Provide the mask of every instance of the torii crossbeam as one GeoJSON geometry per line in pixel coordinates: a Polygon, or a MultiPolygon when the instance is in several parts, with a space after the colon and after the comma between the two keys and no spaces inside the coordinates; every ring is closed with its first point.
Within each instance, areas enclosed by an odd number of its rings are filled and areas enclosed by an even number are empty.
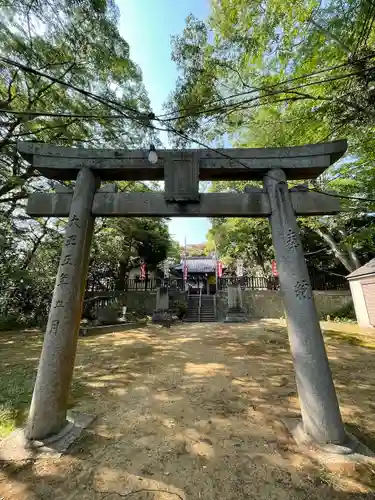
{"type": "Polygon", "coordinates": [[[35,193],[30,196],[27,211],[32,216],[69,216],[65,236],[26,432],[29,440],[42,440],[62,432],[66,425],[67,405],[72,376],[88,263],[89,252],[95,216],[219,216],[268,217],[270,221],[282,295],[288,320],[288,331],[295,369],[304,432],[317,442],[343,444],[346,438],[313,298],[311,287],[296,220],[296,215],[318,215],[339,213],[341,207],[337,198],[319,193],[288,189],[287,181],[294,179],[314,179],[345,153],[347,145],[345,140],[328,143],[286,148],[203,150],[158,150],[159,162],[154,165],[147,162],[148,151],[96,150],[77,148],[63,148],[37,143],[18,143],[18,150],[28,162],[46,178],[60,180],[76,180],[74,192],[67,189],[52,193],[35,193]],[[263,180],[264,190],[251,188],[242,193],[199,193],[199,180],[263,180]],[[133,180],[160,180],[165,179],[165,193],[117,193],[113,185],[100,186],[100,181],[133,180]]]}

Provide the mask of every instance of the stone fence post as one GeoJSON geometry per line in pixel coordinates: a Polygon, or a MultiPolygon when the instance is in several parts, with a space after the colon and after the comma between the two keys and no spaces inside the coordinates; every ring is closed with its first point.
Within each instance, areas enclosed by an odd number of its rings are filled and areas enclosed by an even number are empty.
{"type": "Polygon", "coordinates": [[[226,317],[224,322],[246,322],[246,314],[243,306],[242,291],[239,284],[228,284],[228,291],[227,289],[228,297],[228,309],[226,317]]]}
{"type": "Polygon", "coordinates": [[[166,321],[164,320],[170,319],[169,308],[169,287],[158,287],[156,291],[156,306],[152,318],[152,322],[156,323],[166,321]]]}

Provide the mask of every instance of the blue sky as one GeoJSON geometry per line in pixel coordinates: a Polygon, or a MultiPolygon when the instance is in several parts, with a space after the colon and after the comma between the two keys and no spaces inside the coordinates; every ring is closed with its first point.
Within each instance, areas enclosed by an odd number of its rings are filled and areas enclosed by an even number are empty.
{"type": "MultiPolygon", "coordinates": [[[[120,24],[120,31],[124,39],[130,44],[130,56],[142,69],[144,82],[150,98],[153,111],[157,114],[162,112],[162,106],[169,94],[174,88],[177,75],[177,69],[171,59],[171,35],[180,34],[185,26],[185,19],[191,13],[203,20],[209,13],[209,0],[117,0],[121,15],[120,24]]],[[[186,237],[187,243],[200,243],[205,241],[207,232],[210,226],[208,219],[204,218],[173,218],[170,223],[170,232],[181,244],[186,237]]]]}

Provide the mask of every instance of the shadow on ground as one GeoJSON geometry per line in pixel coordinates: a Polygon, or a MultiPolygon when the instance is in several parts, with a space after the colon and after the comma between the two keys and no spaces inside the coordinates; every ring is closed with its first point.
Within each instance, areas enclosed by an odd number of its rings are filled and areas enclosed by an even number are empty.
{"type": "MultiPolygon", "coordinates": [[[[0,499],[107,499],[124,498],[164,500],[183,499],[225,500],[264,499],[301,499],[324,498],[352,500],[374,498],[375,482],[371,466],[360,466],[328,472],[300,453],[279,419],[298,415],[298,404],[286,329],[276,322],[266,321],[246,325],[192,324],[166,329],[155,327],[80,339],[75,372],[75,398],[78,408],[99,415],[96,421],[64,458],[34,459],[29,463],[3,464],[0,487],[0,499]]],[[[327,347],[345,421],[349,422],[349,430],[373,446],[375,431],[373,380],[375,373],[372,347],[342,341],[338,333],[326,331],[327,347]]],[[[8,372],[21,366],[34,374],[41,341],[26,339],[30,344],[26,350],[23,345],[24,338],[14,335],[2,339],[0,361],[8,359],[8,372]]]]}

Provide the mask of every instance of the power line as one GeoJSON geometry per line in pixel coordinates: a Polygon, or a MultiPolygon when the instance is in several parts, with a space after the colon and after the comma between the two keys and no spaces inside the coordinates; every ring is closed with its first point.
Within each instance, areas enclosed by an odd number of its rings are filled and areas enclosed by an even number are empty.
{"type": "MultiPolygon", "coordinates": [[[[0,60],[17,67],[24,71],[44,77],[54,82],[73,89],[86,96],[94,99],[110,107],[113,103],[117,106],[126,107],[118,102],[108,100],[90,92],[71,84],[30,67],[4,57],[0,57],[0,60]]],[[[244,168],[249,168],[247,165],[223,153],[208,146],[193,138],[190,138],[179,131],[172,128],[162,129],[151,124],[143,124],[155,130],[158,130],[166,132],[172,132],[187,140],[195,143],[203,147],[211,150],[221,155],[230,160],[239,162],[244,168]]],[[[132,120],[137,121],[137,117],[130,117],[121,113],[121,118],[125,117],[132,120]]],[[[133,112],[140,116],[140,112],[132,108],[128,108],[133,112]]],[[[30,114],[26,111],[24,112],[14,112],[21,114],[30,114]]],[[[52,113],[51,112],[50,116],[57,115],[52,113]]],[[[120,111],[115,107],[116,111],[120,111]]],[[[64,116],[64,113],[59,115],[64,116]]],[[[68,117],[73,116],[69,114],[68,117]]],[[[151,118],[148,115],[147,118],[151,118]]]]}
{"type": "MultiPolygon", "coordinates": [[[[0,57],[0,59],[7,63],[18,67],[24,71],[44,77],[50,80],[74,90],[107,106],[121,114],[121,116],[116,116],[132,120],[147,128],[165,131],[150,124],[149,120],[153,119],[163,123],[191,116],[192,115],[180,116],[162,120],[162,116],[156,116],[152,113],[144,115],[134,108],[129,107],[110,99],[102,97],[59,79],[7,58],[0,57]],[[130,116],[124,113],[119,107],[130,111],[137,116],[130,116]],[[148,122],[142,120],[146,118],[148,122]]],[[[241,107],[253,101],[283,93],[289,93],[304,87],[323,83],[349,77],[365,71],[369,71],[375,68],[367,68],[369,69],[346,74],[323,80],[307,83],[302,86],[293,87],[290,89],[285,89],[273,92],[268,95],[260,96],[237,103],[230,103],[225,106],[198,111],[196,114],[218,111],[222,111],[227,108],[241,107]]],[[[273,88],[284,83],[298,80],[302,78],[332,70],[336,68],[348,65],[348,63],[344,63],[330,68],[291,79],[267,87],[263,87],[263,90],[273,88]]],[[[262,89],[262,88],[254,90],[240,93],[228,97],[233,97],[237,95],[245,95],[262,89]]],[[[82,115],[76,117],[91,118],[91,116],[82,115]]],[[[290,97],[282,100],[294,100],[290,97]]],[[[364,59],[367,59],[375,56],[368,56],[364,59]]],[[[14,114],[23,114],[15,111],[14,114]]],[[[259,102],[256,106],[261,105],[259,102]]],[[[96,116],[92,115],[92,119],[96,116]]],[[[62,113],[61,116],[66,116],[62,113]]]]}
{"type": "MultiPolygon", "coordinates": [[[[373,25],[375,14],[375,3],[373,2],[372,2],[368,10],[368,14],[364,23],[363,24],[362,29],[359,35],[355,49],[353,55],[355,55],[358,51],[362,44],[366,44],[373,25]]],[[[367,1],[366,4],[367,6],[367,1]]]]}
{"type": "MultiPolygon", "coordinates": [[[[89,91],[83,89],[65,81],[35,69],[31,67],[18,62],[11,59],[0,56],[0,60],[10,65],[17,67],[22,70],[29,73],[49,79],[49,80],[76,91],[99,102],[106,104],[110,103],[117,106],[120,104],[115,101],[111,101],[110,99],[102,97],[89,91]],[[102,101],[107,101],[106,103],[102,101]]],[[[141,115],[140,111],[139,111],[132,107],[121,104],[121,107],[135,114],[140,115],[139,118],[149,118],[148,114],[141,115]]],[[[126,118],[131,119],[135,117],[125,116],[126,118]]],[[[118,111],[118,109],[112,107],[112,109],[118,111]]]]}
{"type": "MultiPolygon", "coordinates": [[[[208,113],[219,112],[226,109],[235,108],[247,109],[244,105],[262,99],[282,94],[294,93],[294,94],[298,95],[297,90],[316,85],[344,79],[371,71],[375,69],[375,66],[371,66],[370,68],[364,69],[338,76],[312,82],[308,82],[302,85],[286,89],[277,90],[265,95],[258,96],[242,101],[225,104],[224,105],[211,108],[198,110],[192,114],[180,115],[168,118],[160,118],[160,116],[167,116],[163,115],[157,116],[156,119],[164,123],[171,121],[175,121],[179,119],[192,117],[208,113]]],[[[304,99],[331,100],[331,99],[318,96],[312,96],[301,93],[299,97],[287,97],[275,102],[280,102],[304,99]]],[[[265,87],[261,90],[266,90],[276,86],[276,83],[275,85],[269,87],[265,87]]],[[[262,103],[258,103],[255,107],[262,105],[262,103]]],[[[251,91],[247,93],[253,93],[251,91]]],[[[283,83],[277,84],[280,85],[283,83]]]]}
{"type": "Polygon", "coordinates": [[[27,116],[27,115],[39,117],[43,117],[70,118],[95,119],[122,119],[125,117],[121,114],[117,115],[90,115],[86,114],[64,113],[41,112],[35,111],[21,111],[9,109],[0,109],[0,113],[6,113],[16,115],[27,116]]]}
{"type": "MultiPolygon", "coordinates": [[[[296,77],[284,80],[275,84],[267,86],[253,88],[252,90],[245,91],[237,93],[218,99],[214,99],[205,104],[209,105],[222,102],[233,98],[251,94],[263,90],[268,90],[274,88],[278,86],[283,85],[315,76],[324,73],[329,72],[341,68],[352,65],[352,62],[347,62],[338,65],[332,66],[328,68],[313,72],[309,73],[296,77]]],[[[192,110],[201,107],[201,103],[190,107],[177,109],[167,113],[157,116],[158,119],[161,119],[175,113],[179,113],[192,110]]],[[[375,57],[375,54],[372,54],[357,60],[359,61],[364,61],[375,57]]],[[[315,83],[320,83],[319,81],[315,83]]]]}
{"type": "Polygon", "coordinates": [[[333,197],[337,198],[353,200],[365,202],[375,202],[375,199],[371,198],[363,198],[354,196],[338,195],[340,194],[331,193],[319,190],[315,188],[308,188],[309,191],[311,191],[327,195],[333,197]]]}
{"type": "MultiPolygon", "coordinates": [[[[134,121],[140,123],[138,120],[142,118],[152,119],[163,123],[167,121],[153,115],[142,116],[140,112],[134,108],[129,108],[122,104],[102,97],[59,79],[7,58],[0,57],[0,59],[7,63],[15,66],[27,72],[41,76],[62,85],[72,89],[105,105],[121,113],[117,118],[126,118],[134,121]],[[118,106],[129,110],[139,116],[136,117],[128,116],[119,109],[118,106]]],[[[189,136],[182,132],[170,127],[164,129],[149,123],[141,123],[142,125],[152,129],[166,132],[170,132],[213,152],[229,160],[238,164],[247,169],[252,170],[249,166],[237,159],[217,149],[211,147],[195,138],[189,136]]],[[[314,189],[308,190],[318,192],[334,197],[346,199],[353,199],[359,201],[364,201],[375,202],[375,199],[365,199],[357,197],[350,197],[328,193],[314,189]]],[[[328,71],[349,64],[347,63],[335,67],[299,77],[289,80],[294,81],[316,74],[328,71]]],[[[43,115],[50,116],[59,116],[74,117],[74,114],[60,113],[43,113],[43,115]]],[[[364,70],[361,71],[324,80],[329,81],[344,78],[363,72],[364,70]]],[[[41,116],[40,112],[21,112],[14,111],[15,114],[35,114],[41,116]]],[[[89,118],[89,115],[78,115],[75,117],[85,118],[89,118]]],[[[311,82],[305,85],[306,86],[322,82],[311,82]]],[[[0,110],[4,112],[10,113],[14,110],[0,110]]],[[[266,174],[269,177],[280,182],[278,179],[266,174]]],[[[289,89],[279,92],[287,92],[295,89],[289,89]]],[[[250,92],[244,92],[237,95],[244,95],[250,92]]],[[[281,83],[269,87],[274,87],[283,83],[281,83]]],[[[99,119],[104,117],[98,115],[99,119]]],[[[367,71],[375,68],[371,67],[367,71]]],[[[92,114],[90,117],[95,118],[92,114]]]]}

